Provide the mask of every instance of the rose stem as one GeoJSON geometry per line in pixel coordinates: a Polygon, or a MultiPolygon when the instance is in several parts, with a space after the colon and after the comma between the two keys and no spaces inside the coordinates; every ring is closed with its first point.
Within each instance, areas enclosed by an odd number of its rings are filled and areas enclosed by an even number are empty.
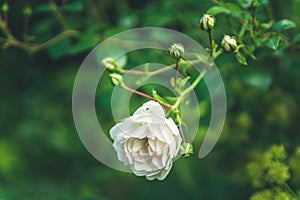
{"type": "Polygon", "coordinates": [[[179,68],[179,60],[177,60],[175,66],[176,71],[175,74],[175,89],[177,86],[178,72],[179,68]]]}
{"type": "Polygon", "coordinates": [[[210,50],[210,55],[212,58],[213,52],[213,43],[212,34],[210,30],[208,33],[209,38],[210,50]]]}
{"type": "MultiPolygon", "coordinates": [[[[165,72],[177,66],[174,63],[173,65],[167,66],[153,71],[147,72],[136,70],[131,70],[121,69],[121,71],[120,72],[124,74],[141,75],[148,75],[150,76],[157,75],[157,74],[165,72]]],[[[188,62],[191,64],[199,63],[201,61],[197,60],[193,60],[188,62]]]]}
{"type": "Polygon", "coordinates": [[[182,127],[182,124],[179,118],[180,118],[178,114],[176,114],[176,117],[178,121],[179,131],[181,137],[183,142],[186,142],[182,127]]]}
{"type": "Polygon", "coordinates": [[[146,94],[141,92],[128,87],[129,86],[124,85],[123,88],[126,90],[141,96],[151,100],[155,100],[154,101],[156,100],[152,97],[146,94]]]}
{"type": "Polygon", "coordinates": [[[126,90],[138,95],[146,98],[150,100],[151,100],[155,101],[168,108],[171,108],[172,106],[167,104],[163,102],[158,101],[152,97],[144,93],[133,89],[129,87],[124,84],[123,83],[122,88],[124,88],[126,90]]]}
{"type": "Polygon", "coordinates": [[[179,127],[179,131],[182,138],[182,141],[185,142],[186,142],[182,128],[182,126],[180,123],[179,127]]]}

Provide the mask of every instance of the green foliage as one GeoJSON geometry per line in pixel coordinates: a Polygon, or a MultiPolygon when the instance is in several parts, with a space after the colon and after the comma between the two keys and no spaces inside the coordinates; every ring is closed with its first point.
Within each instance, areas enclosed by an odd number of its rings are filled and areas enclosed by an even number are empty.
{"type": "MultiPolygon", "coordinates": [[[[146,199],[265,199],[295,199],[294,191],[300,198],[300,147],[299,108],[300,96],[299,43],[300,39],[299,18],[299,1],[258,0],[257,7],[252,5],[253,0],[211,1],[187,1],[157,0],[149,2],[133,1],[81,1],[77,0],[61,1],[39,1],[29,0],[16,3],[1,1],[0,48],[1,103],[0,122],[1,131],[0,140],[0,199],[146,199]],[[201,113],[200,127],[193,143],[195,153],[187,159],[177,159],[168,178],[163,182],[145,182],[142,178],[119,172],[102,165],[89,154],[78,137],[72,120],[71,105],[72,88],[76,73],[86,54],[100,42],[112,35],[131,28],[150,26],[162,26],[180,31],[192,37],[205,47],[210,47],[207,33],[199,29],[199,18],[206,13],[215,15],[217,22],[212,33],[214,44],[214,56],[218,55],[215,61],[222,75],[226,88],[228,107],[226,122],[218,144],[206,158],[201,160],[197,159],[197,152],[204,138],[210,118],[210,103],[205,84],[201,83],[196,89],[201,113]],[[220,54],[220,42],[225,34],[235,35],[238,40],[238,53],[220,54]],[[239,63],[248,64],[248,68],[240,67],[239,63]],[[25,20],[29,21],[26,32],[25,20]],[[7,17],[7,29],[4,22],[7,17]]],[[[108,76],[100,80],[96,98],[96,108],[100,124],[107,133],[114,123],[110,108],[110,101],[112,86],[108,76]]],[[[132,52],[117,59],[118,67],[125,69],[147,62],[152,62],[172,64],[173,60],[167,58],[166,52],[146,51],[132,52]]],[[[194,71],[185,63],[180,61],[180,70],[192,80],[194,71]]],[[[139,105],[140,99],[132,97],[132,107],[139,105]]],[[[174,97],[164,98],[169,103],[174,103],[174,97]]],[[[166,39],[169,35],[160,35],[157,39],[166,39]]],[[[113,57],[121,52],[115,48],[115,55],[106,55],[113,57]]],[[[161,88],[154,88],[160,96],[161,88]]],[[[180,84],[184,85],[185,80],[180,79],[180,84]]]]}
{"type": "MultiPolygon", "coordinates": [[[[297,199],[296,193],[292,190],[288,184],[288,180],[290,179],[291,175],[290,171],[290,167],[287,162],[287,153],[283,145],[272,145],[269,149],[261,153],[255,153],[255,161],[250,162],[247,166],[248,172],[252,181],[252,184],[256,187],[260,188],[270,186],[272,187],[269,189],[262,190],[253,194],[250,199],[293,199],[297,199]]],[[[292,160],[296,159],[292,157],[292,160]]]]}

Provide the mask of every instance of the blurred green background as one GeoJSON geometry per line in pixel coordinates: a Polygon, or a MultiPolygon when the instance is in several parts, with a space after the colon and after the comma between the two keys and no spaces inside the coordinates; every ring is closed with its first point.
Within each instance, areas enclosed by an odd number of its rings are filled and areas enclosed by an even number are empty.
{"type": "MultiPolygon", "coordinates": [[[[141,177],[116,171],[103,165],[89,154],[79,139],[73,122],[71,104],[73,82],[81,63],[90,50],[106,38],[122,31],[137,27],[157,26],[175,29],[199,41],[203,46],[208,47],[207,34],[199,29],[198,21],[204,12],[213,5],[210,1],[190,0],[181,1],[163,0],[140,1],[136,0],[84,0],[63,0],[55,2],[63,18],[57,17],[49,5],[53,1],[31,0],[7,1],[10,8],[7,16],[9,29],[19,41],[24,37],[24,28],[26,19],[23,14],[23,9],[29,5],[34,11],[28,20],[28,31],[27,40],[41,43],[68,29],[78,30],[78,35],[59,40],[46,48],[33,53],[25,49],[14,47],[5,48],[3,42],[0,51],[0,172],[0,199],[124,199],[203,199],[207,200],[228,199],[248,199],[259,191],[263,190],[270,193],[279,191],[288,192],[287,183],[296,194],[300,187],[300,134],[299,118],[300,86],[299,81],[300,75],[299,44],[294,44],[282,51],[274,51],[265,47],[255,51],[258,61],[249,61],[249,67],[244,67],[237,63],[233,55],[223,55],[215,61],[221,72],[226,88],[228,104],[226,123],[220,139],[212,152],[205,159],[199,159],[196,154],[187,159],[182,158],[176,161],[166,180],[150,182],[141,177]],[[272,161],[272,167],[260,165],[272,161]]],[[[272,12],[275,20],[286,18],[293,20],[297,27],[284,33],[288,36],[294,36],[299,31],[300,17],[300,0],[271,0],[268,6],[268,12],[272,12]]],[[[107,85],[98,88],[97,107],[101,124],[107,132],[115,123],[110,112],[110,96],[112,87],[107,76],[107,85]]],[[[197,137],[193,143],[198,152],[208,124],[210,107],[206,92],[199,92],[200,108],[205,111],[197,137]]],[[[146,51],[134,53],[128,56],[129,64],[133,66],[147,62],[164,62],[157,52],[146,51]]],[[[219,42],[224,34],[233,34],[229,18],[224,14],[217,16],[217,25],[214,31],[215,40],[219,42]]],[[[276,199],[291,199],[291,197],[283,196],[276,199]]],[[[206,89],[200,85],[197,90],[206,89]]],[[[3,31],[0,36],[4,37],[3,31]]]]}

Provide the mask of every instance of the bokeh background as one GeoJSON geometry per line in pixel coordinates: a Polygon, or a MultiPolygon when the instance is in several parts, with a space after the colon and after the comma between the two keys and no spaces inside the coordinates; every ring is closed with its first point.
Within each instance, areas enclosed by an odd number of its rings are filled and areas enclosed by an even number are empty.
{"type": "MultiPolygon", "coordinates": [[[[207,200],[228,199],[247,199],[263,190],[270,199],[274,199],[270,193],[292,193],[289,188],[296,193],[300,188],[300,134],[299,118],[300,86],[299,81],[300,75],[299,44],[293,43],[283,51],[271,49],[264,47],[256,51],[257,61],[249,61],[249,67],[244,67],[237,63],[233,55],[223,55],[215,61],[221,72],[226,88],[228,104],[227,118],[221,137],[213,151],[205,159],[199,159],[196,154],[186,159],[182,158],[176,161],[167,179],[163,181],[148,181],[144,178],[110,169],[92,157],[80,141],[74,126],[71,107],[73,82],[81,63],[90,50],[106,38],[122,31],[137,27],[156,26],[174,29],[190,36],[207,48],[209,44],[206,33],[200,30],[198,22],[203,13],[213,4],[209,1],[191,0],[180,1],[166,0],[141,1],[137,0],[67,0],[55,1],[63,18],[59,20],[49,6],[53,1],[31,0],[12,0],[7,2],[10,8],[7,15],[9,28],[16,38],[22,40],[26,18],[23,14],[23,9],[28,5],[34,10],[28,21],[28,39],[40,44],[67,29],[78,30],[77,36],[59,40],[48,47],[35,52],[17,47],[5,47],[1,43],[0,56],[0,191],[0,199],[90,199],[203,199],[207,200]],[[261,166],[272,161],[272,167],[261,166]]],[[[270,0],[267,11],[273,14],[274,20],[285,18],[292,19],[296,24],[296,28],[284,32],[289,38],[299,33],[300,15],[300,0],[270,0]]],[[[107,73],[106,83],[99,86],[97,93],[96,107],[99,114],[99,121],[107,132],[114,124],[110,108],[110,98],[112,87],[107,73]]],[[[208,125],[210,105],[204,84],[197,88],[202,117],[198,135],[193,143],[197,152],[199,148],[208,125]]],[[[157,51],[132,52],[128,57],[128,63],[133,66],[148,62],[168,63],[171,59],[157,51]]],[[[215,40],[219,42],[224,34],[233,34],[229,17],[222,14],[217,16],[217,25],[214,31],[215,40]]],[[[143,99],[137,98],[133,100],[133,109],[142,103],[143,99]]],[[[276,199],[293,199],[287,195],[276,199]]],[[[0,5],[5,3],[1,0],[0,5]]]]}

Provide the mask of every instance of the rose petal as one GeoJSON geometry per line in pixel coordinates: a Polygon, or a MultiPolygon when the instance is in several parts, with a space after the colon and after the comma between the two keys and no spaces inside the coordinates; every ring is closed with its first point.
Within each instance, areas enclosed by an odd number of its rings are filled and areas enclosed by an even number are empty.
{"type": "Polygon", "coordinates": [[[161,105],[158,103],[154,101],[149,101],[145,103],[142,106],[136,110],[133,115],[140,114],[147,114],[151,113],[149,114],[156,116],[160,116],[164,117],[165,115],[164,111],[161,105]]]}

